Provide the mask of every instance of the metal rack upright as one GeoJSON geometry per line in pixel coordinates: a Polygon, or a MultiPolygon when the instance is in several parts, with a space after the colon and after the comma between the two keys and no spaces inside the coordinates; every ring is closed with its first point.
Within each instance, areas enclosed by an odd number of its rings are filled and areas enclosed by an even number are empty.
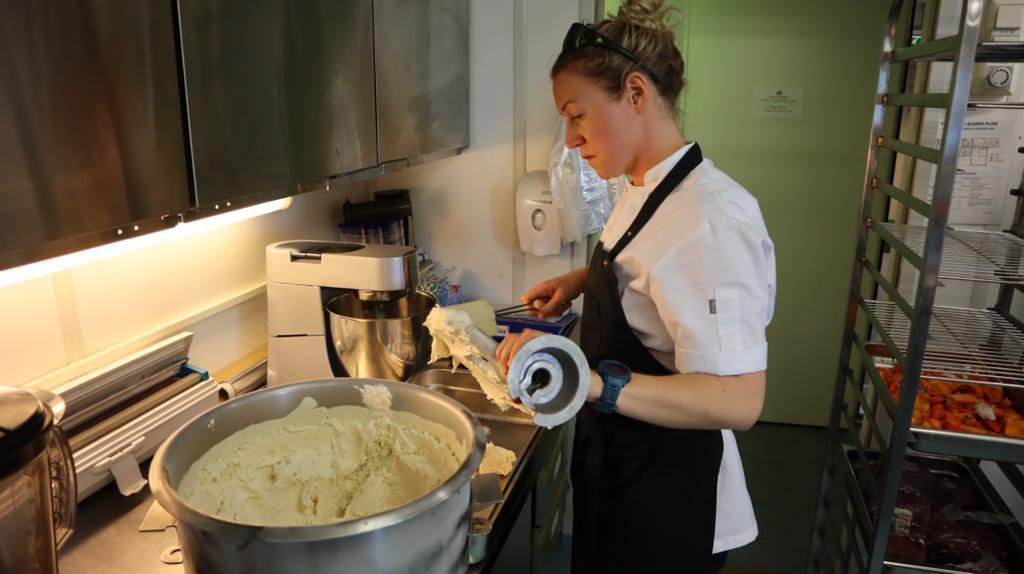
{"type": "Polygon", "coordinates": [[[948,227],[963,125],[969,108],[1024,109],[1022,103],[970,102],[973,69],[976,62],[1024,62],[1024,43],[979,43],[986,0],[962,0],[958,34],[935,39],[932,32],[939,8],[939,0],[892,0],[883,42],[857,242],[840,359],[831,407],[828,450],[821,484],[809,572],[954,572],[886,561],[886,553],[907,449],[953,457],[980,477],[978,459],[994,460],[1012,485],[1024,491],[1024,478],[1015,465],[1024,462],[1024,440],[918,427],[911,423],[922,371],[929,379],[964,380],[1003,387],[1009,392],[1024,390],[1024,324],[1012,314],[1013,296],[1024,289],[1024,246],[1020,190],[1014,226],[1008,233],[953,230],[948,227]],[[999,284],[999,299],[991,310],[934,306],[940,279],[999,284]],[[937,148],[920,144],[917,130],[907,126],[927,108],[944,111],[937,148]],[[919,161],[937,167],[930,201],[915,195],[906,174],[919,161]],[[920,79],[937,60],[953,63],[948,91],[933,94],[920,79]],[[906,262],[918,272],[913,297],[905,297],[899,287],[899,267],[906,262]],[[897,397],[892,397],[882,374],[886,365],[900,368],[902,377],[897,397]],[[926,225],[910,225],[893,214],[914,212],[928,221],[926,225]],[[914,38],[915,23],[924,23],[922,36],[914,38]],[[877,507],[868,508],[867,494],[877,507]]]}

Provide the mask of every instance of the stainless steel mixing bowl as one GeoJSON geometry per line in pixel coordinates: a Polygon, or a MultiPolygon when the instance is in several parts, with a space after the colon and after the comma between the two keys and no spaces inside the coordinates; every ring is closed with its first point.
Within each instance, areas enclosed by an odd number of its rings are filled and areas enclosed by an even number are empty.
{"type": "Polygon", "coordinates": [[[333,350],[348,375],[354,377],[380,378],[404,381],[423,368],[429,359],[432,339],[423,322],[437,302],[432,295],[422,292],[415,292],[404,297],[383,301],[363,301],[353,293],[344,294],[329,301],[327,305],[333,350]]]}
{"type": "Polygon", "coordinates": [[[471,515],[470,480],[478,467],[485,447],[484,428],[467,409],[453,399],[423,387],[399,382],[363,379],[328,379],[282,385],[258,391],[221,404],[196,417],[168,439],[156,453],[148,473],[154,497],[175,519],[187,573],[248,574],[275,574],[451,572],[465,572],[468,567],[468,539],[471,515]],[[379,514],[336,524],[292,527],[263,527],[227,521],[193,508],[178,495],[177,486],[194,461],[213,446],[235,432],[256,423],[288,415],[307,395],[323,406],[361,404],[361,395],[356,387],[369,383],[385,384],[393,395],[393,409],[410,412],[451,429],[466,446],[467,458],[454,475],[431,492],[404,505],[379,514]]]}

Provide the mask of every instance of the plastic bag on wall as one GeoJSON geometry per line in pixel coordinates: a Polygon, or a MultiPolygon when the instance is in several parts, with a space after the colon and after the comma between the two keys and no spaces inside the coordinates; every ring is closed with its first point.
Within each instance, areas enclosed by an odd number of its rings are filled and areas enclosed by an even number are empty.
{"type": "Polygon", "coordinates": [[[617,177],[607,180],[608,192],[608,198],[613,209],[625,192],[627,183],[625,174],[617,177]]]}
{"type": "Polygon", "coordinates": [[[558,133],[549,153],[549,166],[548,173],[551,183],[552,194],[560,215],[563,243],[575,242],[601,230],[609,217],[612,207],[608,192],[608,185],[585,160],[580,157],[578,148],[570,149],[565,147],[565,121],[560,119],[558,133]]]}

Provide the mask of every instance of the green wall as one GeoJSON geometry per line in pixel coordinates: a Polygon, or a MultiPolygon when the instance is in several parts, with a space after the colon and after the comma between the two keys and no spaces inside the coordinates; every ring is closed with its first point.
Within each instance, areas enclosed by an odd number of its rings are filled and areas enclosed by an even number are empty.
{"type": "MultiPolygon", "coordinates": [[[[856,222],[863,182],[874,88],[876,83],[887,0],[673,0],[683,17],[676,34],[687,65],[682,120],[685,137],[699,141],[706,156],[757,197],[776,248],[778,285],[774,320],[768,330],[769,349],[768,394],[762,420],[825,426],[838,362],[844,310],[854,249],[856,222]],[[754,88],[779,85],[804,89],[803,117],[799,119],[760,119],[754,113],[754,88]]],[[[618,2],[605,2],[608,12],[617,10],[618,2]]]]}

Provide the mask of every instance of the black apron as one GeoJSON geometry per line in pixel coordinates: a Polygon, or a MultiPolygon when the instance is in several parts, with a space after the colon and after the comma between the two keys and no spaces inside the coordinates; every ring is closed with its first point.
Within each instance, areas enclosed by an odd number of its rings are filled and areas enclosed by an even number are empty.
{"type": "MultiPolygon", "coordinates": [[[[712,558],[715,525],[717,483],[723,447],[720,430],[685,430],[665,428],[613,413],[599,413],[587,402],[577,416],[571,476],[574,491],[572,572],[591,574],[598,572],[680,572],[701,574],[718,571],[719,557],[712,558]]],[[[600,242],[589,264],[581,326],[581,347],[593,369],[604,359],[614,359],[626,364],[635,372],[662,376],[672,373],[656,360],[628,325],[622,306],[612,261],[641,230],[671,191],[702,161],[701,149],[695,143],[650,195],[626,233],[608,253],[600,242]]]]}

